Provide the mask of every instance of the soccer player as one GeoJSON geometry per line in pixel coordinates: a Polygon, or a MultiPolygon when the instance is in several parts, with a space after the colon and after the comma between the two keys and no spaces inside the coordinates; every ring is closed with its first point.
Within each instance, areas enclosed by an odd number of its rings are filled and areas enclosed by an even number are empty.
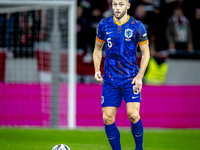
{"type": "Polygon", "coordinates": [[[121,150],[120,138],[120,134],[118,129],[115,123],[115,117],[117,109],[121,106],[122,100],[123,98],[126,103],[126,107],[128,116],[131,123],[131,129],[136,145],[135,150],[143,150],[143,126],[139,114],[140,103],[141,99],[142,79],[149,61],[150,54],[149,53],[149,47],[147,35],[146,31],[142,23],[129,16],[126,11],[130,8],[130,4],[128,0],[112,0],[112,7],[115,15],[104,19],[99,22],[97,29],[97,34],[96,38],[94,51],[93,56],[94,65],[95,69],[95,80],[99,82],[103,82],[102,89],[101,103],[102,107],[103,114],[103,118],[105,125],[105,131],[110,144],[113,150],[121,150]],[[102,48],[105,42],[106,54],[104,69],[104,74],[102,79],[100,70],[100,66],[102,55],[102,48]],[[136,51],[138,44],[142,53],[142,57],[140,66],[140,70],[137,64],[136,51]]]}

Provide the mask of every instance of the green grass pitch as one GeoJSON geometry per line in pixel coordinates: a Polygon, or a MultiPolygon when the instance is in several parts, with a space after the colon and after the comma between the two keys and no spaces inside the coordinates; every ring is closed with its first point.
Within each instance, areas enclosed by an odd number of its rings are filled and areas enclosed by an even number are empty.
{"type": "MultiPolygon", "coordinates": [[[[56,129],[32,129],[10,128],[0,128],[0,150],[51,150],[55,145],[60,144],[65,144],[69,146],[71,150],[112,150],[107,140],[105,133],[103,129],[78,129],[74,130],[56,129]]],[[[144,129],[144,150],[200,150],[200,130],[191,130],[187,129],[183,130],[177,129],[144,129]]],[[[135,145],[133,139],[130,129],[120,129],[122,150],[134,150],[135,145]]]]}

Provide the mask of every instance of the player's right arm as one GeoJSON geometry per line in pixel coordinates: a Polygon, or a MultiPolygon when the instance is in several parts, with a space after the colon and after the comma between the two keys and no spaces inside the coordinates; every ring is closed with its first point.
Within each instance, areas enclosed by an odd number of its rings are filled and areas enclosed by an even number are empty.
{"type": "Polygon", "coordinates": [[[105,43],[101,41],[97,39],[96,38],[95,45],[95,46],[93,54],[93,59],[95,71],[95,75],[94,77],[97,82],[103,82],[103,79],[101,75],[100,68],[101,61],[102,57],[102,48],[104,44],[105,43]]]}

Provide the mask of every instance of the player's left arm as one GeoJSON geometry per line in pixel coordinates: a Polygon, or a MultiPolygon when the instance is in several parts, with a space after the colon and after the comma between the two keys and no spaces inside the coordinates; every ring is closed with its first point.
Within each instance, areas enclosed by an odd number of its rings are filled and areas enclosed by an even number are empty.
{"type": "Polygon", "coordinates": [[[147,43],[140,45],[139,46],[142,53],[142,58],[141,60],[139,72],[135,78],[133,79],[132,84],[135,84],[134,91],[132,92],[136,92],[139,88],[139,92],[141,92],[142,86],[142,79],[144,76],[146,69],[147,68],[150,57],[149,47],[149,43],[147,41],[147,43]]]}

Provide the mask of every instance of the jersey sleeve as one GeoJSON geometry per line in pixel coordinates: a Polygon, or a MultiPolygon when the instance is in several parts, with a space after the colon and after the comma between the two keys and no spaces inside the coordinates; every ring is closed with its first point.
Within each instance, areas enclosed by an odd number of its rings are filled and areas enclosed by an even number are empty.
{"type": "Polygon", "coordinates": [[[102,21],[98,24],[97,29],[96,39],[100,42],[104,42],[104,38],[103,29],[103,21],[102,21]]]}
{"type": "Polygon", "coordinates": [[[138,24],[137,32],[137,36],[138,44],[141,45],[146,44],[148,41],[147,32],[143,24],[139,21],[138,24]]]}

